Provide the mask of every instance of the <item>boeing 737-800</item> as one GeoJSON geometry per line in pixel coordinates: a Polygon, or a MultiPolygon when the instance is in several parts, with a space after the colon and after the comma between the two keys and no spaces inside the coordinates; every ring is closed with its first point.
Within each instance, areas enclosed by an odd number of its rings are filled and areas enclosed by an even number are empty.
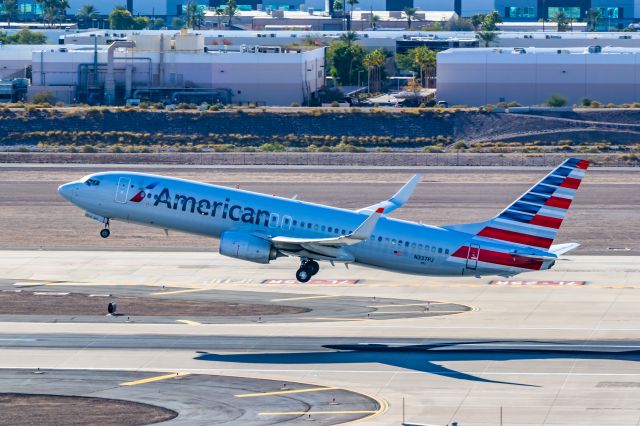
{"type": "Polygon", "coordinates": [[[419,181],[420,175],[414,176],[390,199],[356,211],[349,210],[187,180],[142,173],[122,172],[97,173],[60,186],[58,191],[65,199],[85,210],[87,216],[101,222],[104,226],[100,233],[104,239],[110,235],[109,226],[112,219],[196,234],[220,239],[219,253],[235,258],[265,264],[281,256],[296,256],[302,261],[295,278],[305,283],[320,270],[318,261],[364,265],[404,273],[438,276],[471,276],[496,275],[508,277],[524,272],[551,269],[559,255],[579,246],[575,243],[553,245],[554,239],[589,165],[588,161],[572,158],[565,161],[495,217],[483,222],[438,227],[391,218],[386,215],[405,204],[419,181]]]}

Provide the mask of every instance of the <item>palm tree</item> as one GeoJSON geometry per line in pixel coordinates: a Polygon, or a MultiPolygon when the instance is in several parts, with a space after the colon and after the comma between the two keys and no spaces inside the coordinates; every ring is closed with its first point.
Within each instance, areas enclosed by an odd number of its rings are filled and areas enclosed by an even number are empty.
{"type": "Polygon", "coordinates": [[[351,31],[351,24],[353,16],[353,12],[354,6],[358,4],[360,2],[357,0],[347,0],[347,3],[351,6],[349,18],[349,24],[347,30],[347,31],[351,31]]]}
{"type": "Polygon", "coordinates": [[[588,24],[587,30],[592,32],[596,31],[597,23],[598,19],[601,17],[601,13],[599,9],[597,8],[591,8],[586,12],[586,16],[588,24]]]}
{"type": "Polygon", "coordinates": [[[228,26],[230,30],[232,22],[233,17],[237,15],[238,11],[237,3],[236,0],[229,0],[224,10],[226,12],[224,13],[228,18],[228,26]]]}
{"type": "Polygon", "coordinates": [[[478,31],[484,20],[484,15],[482,14],[475,14],[471,16],[470,21],[474,31],[478,31]]]}
{"type": "Polygon", "coordinates": [[[557,23],[557,31],[560,32],[565,32],[567,29],[569,24],[569,20],[568,16],[563,12],[561,11],[557,13],[556,13],[552,20],[553,21],[557,23]]]}
{"type": "Polygon", "coordinates": [[[386,62],[386,57],[382,49],[377,49],[368,53],[364,58],[363,63],[368,69],[369,92],[379,93],[381,90],[381,71],[386,62]]]}
{"type": "Polygon", "coordinates": [[[374,31],[377,29],[377,24],[380,20],[380,16],[376,15],[372,13],[370,16],[369,21],[371,26],[374,31]]]}
{"type": "Polygon", "coordinates": [[[225,9],[219,6],[214,9],[214,12],[217,18],[217,28],[220,29],[221,27],[221,25],[222,17],[225,16],[225,9]]]}
{"type": "Polygon", "coordinates": [[[36,0],[36,2],[43,5],[44,10],[43,15],[43,20],[48,21],[51,26],[60,18],[66,15],[66,10],[70,7],[67,0],[36,0]]]}
{"type": "Polygon", "coordinates": [[[360,38],[359,37],[357,33],[353,31],[348,31],[340,36],[339,40],[344,43],[348,45],[350,48],[351,44],[356,41],[360,38]]]}
{"type": "Polygon", "coordinates": [[[484,42],[484,47],[489,47],[490,43],[494,42],[497,38],[497,33],[492,31],[481,31],[477,33],[477,35],[480,40],[484,42]]]}
{"type": "Polygon", "coordinates": [[[13,17],[17,16],[18,12],[18,4],[17,0],[4,0],[3,4],[4,8],[4,13],[6,16],[8,23],[8,28],[11,28],[11,22],[13,17]]]}
{"type": "Polygon", "coordinates": [[[420,82],[427,88],[429,88],[429,81],[430,69],[435,68],[436,60],[436,55],[434,51],[424,46],[420,46],[416,48],[411,50],[411,53],[413,61],[420,69],[420,82]]]}
{"type": "Polygon", "coordinates": [[[194,1],[190,1],[187,5],[186,11],[187,15],[187,27],[194,29],[199,28],[202,24],[203,12],[199,5],[194,1]]]}
{"type": "Polygon", "coordinates": [[[96,19],[99,14],[97,10],[94,5],[90,4],[84,4],[78,12],[76,18],[80,21],[87,22],[96,19]]]}
{"type": "Polygon", "coordinates": [[[408,25],[408,29],[411,29],[413,18],[414,17],[417,10],[416,8],[409,7],[405,7],[404,9],[404,13],[405,13],[408,25]]]}

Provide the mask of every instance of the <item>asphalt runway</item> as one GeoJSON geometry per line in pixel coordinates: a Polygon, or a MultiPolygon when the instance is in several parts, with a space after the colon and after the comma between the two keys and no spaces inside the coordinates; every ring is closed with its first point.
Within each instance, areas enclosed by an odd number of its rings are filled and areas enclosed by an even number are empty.
{"type": "MultiPolygon", "coordinates": [[[[4,251],[0,253],[0,275],[6,288],[38,283],[38,290],[55,292],[80,288],[97,293],[119,289],[130,294],[181,288],[191,292],[175,295],[177,301],[223,294],[246,293],[246,301],[323,296],[296,301],[303,305],[312,301],[335,305],[339,311],[342,298],[393,299],[412,301],[436,300],[468,306],[474,309],[454,315],[387,319],[359,318],[355,320],[212,323],[119,323],[55,322],[0,322],[0,368],[52,371],[56,370],[127,371],[147,377],[179,372],[200,376],[232,376],[352,390],[376,398],[381,406],[360,423],[375,425],[397,424],[405,420],[442,426],[457,420],[460,425],[495,426],[502,416],[504,425],[631,425],[640,423],[640,319],[636,313],[640,302],[640,258],[633,256],[570,256],[551,270],[526,274],[515,280],[416,277],[357,267],[343,268],[322,266],[319,283],[301,285],[288,280],[297,263],[293,259],[280,259],[271,265],[248,264],[207,252],[27,251],[4,251]]],[[[161,389],[137,386],[140,398],[154,398],[165,391],[176,396],[179,380],[157,382],[161,389]]],[[[204,400],[175,397],[176,402],[190,411],[204,400]]],[[[264,411],[281,412],[278,402],[264,399],[264,411]]],[[[92,386],[100,375],[85,380],[92,386]]],[[[388,309],[416,309],[411,305],[388,309]]],[[[328,410],[340,411],[340,407],[324,406],[328,410]]]]}
{"type": "MultiPolygon", "coordinates": [[[[302,383],[273,381],[237,377],[191,374],[185,373],[77,370],[20,370],[0,369],[0,378],[3,392],[84,396],[132,401],[168,408],[179,413],[177,417],[167,423],[178,425],[206,425],[217,424],[240,425],[264,425],[297,423],[303,420],[312,420],[317,424],[328,425],[342,423],[377,414],[382,407],[375,399],[342,388],[318,386],[302,383]]],[[[72,421],[62,418],[50,417],[44,420],[46,424],[84,424],[82,417],[72,421]]],[[[119,424],[107,419],[99,423],[108,425],[119,424]]],[[[138,419],[138,424],[145,424],[145,419],[138,419]]]]}
{"type": "MultiPolygon", "coordinates": [[[[352,209],[362,208],[388,198],[415,172],[423,172],[423,180],[406,206],[393,213],[394,217],[436,225],[486,220],[499,212],[550,170],[537,168],[461,168],[391,169],[291,167],[189,167],[138,165],[97,166],[93,165],[4,165],[0,169],[0,222],[5,225],[0,237],[0,248],[7,249],[106,250],[177,250],[196,251],[217,249],[217,242],[197,236],[173,233],[167,238],[162,230],[121,223],[112,223],[112,236],[107,240],[98,239],[100,224],[84,217],[82,212],[57,195],[57,187],[62,183],[77,179],[87,174],[107,170],[127,170],[161,174],[219,184],[287,197],[297,196],[302,200],[352,209]]],[[[640,228],[625,226],[631,218],[638,218],[637,207],[640,202],[640,169],[602,169],[592,168],[587,174],[568,216],[559,232],[559,242],[577,241],[583,245],[574,252],[580,254],[640,254],[640,228]]]]}

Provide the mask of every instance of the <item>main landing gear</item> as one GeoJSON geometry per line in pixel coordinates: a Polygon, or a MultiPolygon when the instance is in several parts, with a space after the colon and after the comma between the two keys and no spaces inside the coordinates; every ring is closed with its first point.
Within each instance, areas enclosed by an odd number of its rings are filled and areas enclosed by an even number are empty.
{"type": "Polygon", "coordinates": [[[103,238],[108,238],[110,235],[109,224],[109,220],[107,219],[106,223],[105,221],[105,226],[100,232],[100,236],[103,238]]]}
{"type": "Polygon", "coordinates": [[[314,275],[318,273],[319,269],[319,265],[316,261],[312,260],[303,259],[300,268],[297,270],[296,275],[297,280],[303,283],[308,282],[314,275]]]}

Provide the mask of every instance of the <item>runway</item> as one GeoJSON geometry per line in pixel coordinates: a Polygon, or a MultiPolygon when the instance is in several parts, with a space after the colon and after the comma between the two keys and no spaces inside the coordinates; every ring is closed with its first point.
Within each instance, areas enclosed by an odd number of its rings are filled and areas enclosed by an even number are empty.
{"type": "MultiPolygon", "coordinates": [[[[175,302],[242,297],[251,302],[291,299],[287,303],[312,309],[334,309],[331,315],[351,305],[344,300],[362,300],[355,322],[346,317],[320,321],[281,320],[178,323],[174,321],[138,322],[104,317],[98,322],[56,320],[45,325],[25,319],[0,322],[0,367],[7,369],[40,369],[55,375],[70,371],[95,371],[107,374],[137,374],[146,377],[177,373],[201,376],[219,375],[271,380],[356,391],[380,401],[382,409],[370,408],[361,423],[375,425],[400,424],[404,412],[407,421],[443,425],[455,420],[461,425],[497,425],[502,415],[504,425],[627,425],[640,423],[640,320],[636,314],[640,301],[640,259],[633,256],[572,256],[549,271],[525,274],[522,281],[496,283],[495,279],[414,277],[355,267],[349,269],[322,267],[317,284],[300,285],[289,280],[296,261],[280,259],[272,265],[252,265],[207,252],[3,251],[0,257],[1,288],[48,292],[87,291],[98,294],[120,291],[128,295],[144,295],[184,290],[188,292],[169,295],[175,302]],[[364,317],[364,306],[383,306],[382,310],[413,310],[426,300],[466,305],[473,309],[447,316],[399,316],[392,319],[364,317]]],[[[140,396],[157,395],[155,389],[139,387],[140,396]]],[[[282,410],[265,400],[265,410],[282,410]]],[[[169,389],[178,382],[157,383],[169,389]]]]}
{"type": "Polygon", "coordinates": [[[488,426],[503,425],[640,425],[640,245],[640,229],[636,225],[640,175],[632,169],[590,169],[559,235],[558,242],[579,241],[583,246],[556,264],[552,270],[525,274],[514,278],[439,278],[410,276],[359,267],[323,264],[315,279],[304,285],[293,280],[298,261],[286,257],[264,266],[218,256],[216,240],[114,222],[109,240],[98,238],[99,226],[56,195],[57,185],[100,170],[127,169],[193,179],[354,209],[389,198],[414,171],[426,173],[410,202],[393,216],[437,225],[482,220],[495,214],[547,172],[530,168],[410,168],[196,167],[142,165],[0,165],[0,350],[0,392],[72,394],[142,402],[176,411],[178,416],[166,424],[259,424],[316,422],[333,425],[354,420],[367,425],[401,424],[402,420],[433,425],[488,426]],[[105,315],[108,301],[117,301],[117,315],[105,315]]]}

